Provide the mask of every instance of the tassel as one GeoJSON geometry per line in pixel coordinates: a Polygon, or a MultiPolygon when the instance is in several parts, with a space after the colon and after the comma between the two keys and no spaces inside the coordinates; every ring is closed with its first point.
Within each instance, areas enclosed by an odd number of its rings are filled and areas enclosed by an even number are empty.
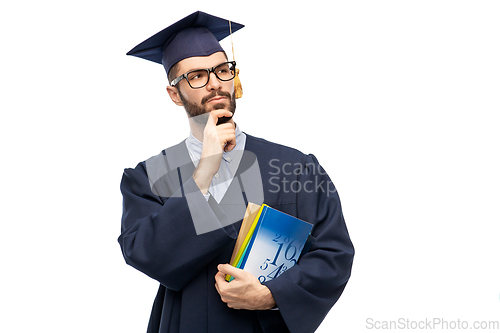
{"type": "Polygon", "coordinates": [[[243,90],[239,76],[239,69],[236,69],[236,74],[234,80],[234,87],[235,99],[237,99],[241,98],[243,94],[243,90]]]}
{"type": "MultiPolygon", "coordinates": [[[[239,69],[235,68],[236,71],[234,79],[234,89],[235,99],[237,99],[241,98],[243,94],[243,90],[241,82],[239,76],[239,69]]],[[[229,21],[229,25],[231,40],[231,44],[233,56],[233,61],[235,61],[234,50],[233,42],[232,37],[231,25],[231,21],[229,21]]]]}

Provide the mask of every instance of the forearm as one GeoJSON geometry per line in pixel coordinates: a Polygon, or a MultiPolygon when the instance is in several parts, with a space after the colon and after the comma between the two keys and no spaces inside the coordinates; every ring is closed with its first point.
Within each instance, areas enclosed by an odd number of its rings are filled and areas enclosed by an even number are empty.
{"type": "Polygon", "coordinates": [[[276,301],[281,316],[292,332],[313,332],[320,324],[324,317],[339,298],[343,291],[350,276],[353,259],[354,251],[345,223],[338,194],[329,177],[313,156],[309,155],[305,157],[302,163],[304,167],[295,180],[299,183],[298,188],[304,189],[311,188],[308,184],[323,184],[312,191],[301,190],[296,193],[297,211],[297,217],[314,225],[311,234],[316,240],[307,253],[303,255],[296,265],[287,270],[277,278],[264,283],[271,291],[276,301]]]}
{"type": "Polygon", "coordinates": [[[208,195],[208,190],[214,175],[209,172],[207,172],[206,168],[203,168],[203,165],[201,161],[200,163],[193,173],[193,179],[196,184],[200,190],[204,195],[208,195]]]}
{"type": "Polygon", "coordinates": [[[185,196],[176,195],[168,199],[162,204],[160,200],[153,200],[146,178],[141,181],[141,174],[136,170],[129,170],[122,183],[123,203],[124,211],[122,221],[122,233],[118,239],[125,259],[128,264],[143,272],[171,289],[176,290],[180,289],[210,261],[218,255],[229,244],[233,241],[237,234],[233,226],[222,227],[218,219],[207,202],[199,191],[192,198],[190,192],[192,188],[183,189],[185,196]],[[198,216],[196,223],[201,224],[200,228],[213,223],[214,232],[206,233],[197,233],[192,215],[198,216]],[[142,184],[142,188],[138,184],[142,184]]]}

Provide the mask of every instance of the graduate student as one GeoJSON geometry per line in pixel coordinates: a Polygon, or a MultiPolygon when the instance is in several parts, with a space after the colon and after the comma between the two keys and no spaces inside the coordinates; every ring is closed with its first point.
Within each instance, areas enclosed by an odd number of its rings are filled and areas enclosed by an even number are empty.
{"type": "Polygon", "coordinates": [[[160,283],[148,326],[147,333],[252,332],[286,332],[299,333],[314,332],[342,293],[350,276],[354,252],[343,217],[338,193],[327,174],[314,156],[246,134],[235,121],[236,99],[241,93],[235,62],[228,58],[218,42],[244,26],[201,12],[195,12],[161,31],[135,47],[128,54],[162,64],[169,78],[168,93],[173,103],[185,109],[191,134],[188,138],[124,172],[121,184],[123,211],[119,241],[126,263],[143,272],[160,283]],[[275,278],[261,281],[250,273],[228,265],[248,202],[267,205],[313,224],[311,235],[315,237],[314,243],[295,265],[275,278]],[[224,278],[227,273],[235,279],[228,283],[224,278]]]}

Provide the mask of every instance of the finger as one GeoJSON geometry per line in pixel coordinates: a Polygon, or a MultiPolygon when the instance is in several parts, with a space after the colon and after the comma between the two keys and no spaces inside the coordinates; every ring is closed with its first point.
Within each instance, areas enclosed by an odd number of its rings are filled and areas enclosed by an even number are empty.
{"type": "Polygon", "coordinates": [[[226,152],[230,152],[232,150],[236,147],[236,143],[235,139],[234,139],[227,141],[227,142],[224,148],[224,149],[226,152]]]}
{"type": "Polygon", "coordinates": [[[205,130],[214,128],[216,125],[218,118],[215,114],[211,113],[210,113],[206,123],[205,130]]]}
{"type": "Polygon", "coordinates": [[[233,133],[235,132],[235,128],[232,123],[225,123],[223,124],[217,125],[217,129],[220,130],[232,131],[233,133]]]}
{"type": "Polygon", "coordinates": [[[235,133],[230,132],[228,133],[220,134],[221,142],[222,144],[223,142],[224,149],[227,153],[228,152],[232,150],[236,147],[236,138],[235,133]]]}
{"type": "Polygon", "coordinates": [[[238,278],[242,277],[243,274],[244,276],[243,270],[240,269],[228,264],[219,264],[218,266],[219,272],[223,273],[224,275],[228,274],[234,277],[235,279],[238,278]]]}
{"type": "Polygon", "coordinates": [[[215,284],[215,288],[218,293],[220,294],[219,286],[217,282],[215,284]]]}
{"type": "Polygon", "coordinates": [[[220,129],[222,130],[217,130],[217,133],[218,137],[222,139],[223,137],[225,140],[226,141],[230,141],[234,139],[235,139],[235,132],[232,130],[224,129],[220,129]]]}
{"type": "Polygon", "coordinates": [[[229,143],[228,142],[224,148],[225,153],[226,152],[230,152],[231,151],[235,148],[236,144],[232,142],[229,143]]]}
{"type": "Polygon", "coordinates": [[[222,283],[227,283],[226,279],[225,281],[225,276],[226,274],[219,271],[215,276],[216,285],[218,285],[222,283]]]}
{"type": "Polygon", "coordinates": [[[216,281],[215,286],[215,288],[218,293],[218,294],[222,296],[221,293],[221,291],[218,283],[216,281]]]}
{"type": "Polygon", "coordinates": [[[215,121],[214,123],[217,124],[218,119],[222,117],[227,117],[231,118],[233,115],[229,110],[223,109],[219,109],[217,110],[211,111],[211,115],[215,121]]]}
{"type": "Polygon", "coordinates": [[[219,129],[220,126],[224,126],[225,125],[220,125],[216,127],[217,129],[217,134],[221,143],[221,144],[226,152],[231,151],[236,145],[236,138],[234,128],[230,127],[223,127],[219,129]]]}
{"type": "Polygon", "coordinates": [[[233,144],[237,143],[236,142],[235,139],[236,135],[234,127],[230,124],[222,124],[224,125],[220,125],[216,126],[217,132],[222,141],[223,138],[225,142],[229,142],[233,144]]]}

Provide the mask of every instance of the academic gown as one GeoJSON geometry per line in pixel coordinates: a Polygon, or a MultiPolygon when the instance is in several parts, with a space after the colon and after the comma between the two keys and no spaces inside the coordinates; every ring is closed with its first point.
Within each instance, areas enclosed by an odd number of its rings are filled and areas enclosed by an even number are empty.
{"type": "Polygon", "coordinates": [[[192,178],[194,168],[184,142],[164,150],[159,156],[165,161],[164,170],[158,171],[158,164],[142,162],[133,169],[125,169],[121,184],[123,200],[122,232],[118,239],[126,263],[143,272],[160,283],[148,326],[147,333],[250,332],[277,333],[282,332],[303,333],[314,332],[342,293],[350,276],[354,252],[343,217],[339,197],[330,179],[313,155],[305,155],[297,150],[247,135],[245,150],[237,172],[220,204],[210,196],[207,201],[192,178]],[[221,299],[215,288],[215,278],[218,264],[229,262],[245,210],[246,202],[263,203],[313,224],[312,235],[316,238],[309,251],[292,267],[273,280],[264,283],[270,290],[277,304],[277,309],[261,311],[237,310],[229,308],[221,299]],[[239,220],[235,220],[234,214],[239,214],[239,220]]]}

